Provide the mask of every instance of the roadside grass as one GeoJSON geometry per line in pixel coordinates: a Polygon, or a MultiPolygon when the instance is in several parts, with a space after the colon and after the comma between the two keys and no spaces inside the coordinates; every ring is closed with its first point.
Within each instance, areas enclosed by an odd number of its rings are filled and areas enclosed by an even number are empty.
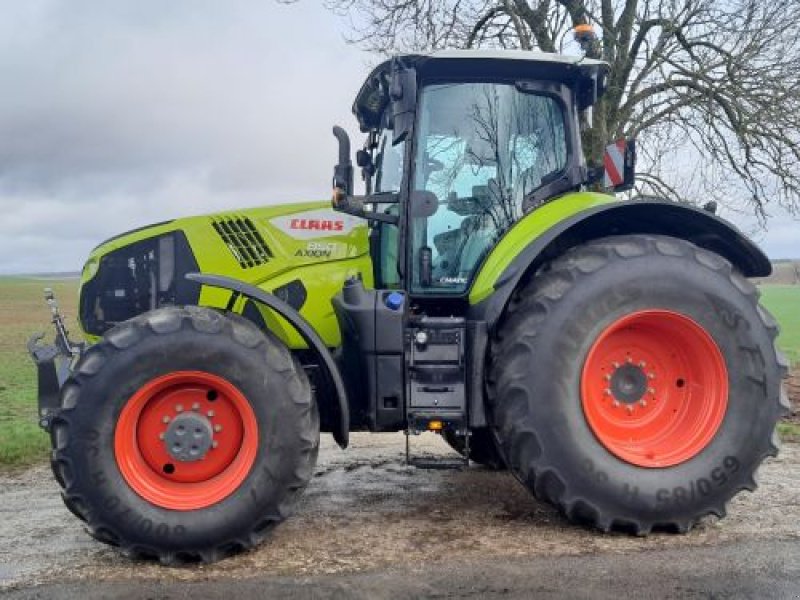
{"type": "Polygon", "coordinates": [[[777,427],[778,433],[782,441],[787,442],[800,442],[800,424],[792,422],[780,422],[777,427]]]}
{"type": "Polygon", "coordinates": [[[64,313],[69,318],[69,328],[77,333],[76,313],[78,280],[65,280],[0,277],[0,467],[21,466],[39,462],[46,457],[49,450],[48,436],[37,426],[36,397],[36,369],[26,352],[26,344],[32,334],[39,331],[46,333],[46,341],[51,343],[53,334],[49,311],[43,299],[43,288],[50,287],[54,290],[64,313]]]}
{"type": "MultiPolygon", "coordinates": [[[[76,320],[78,279],[65,280],[0,277],[0,468],[23,466],[42,461],[49,452],[49,439],[37,426],[36,401],[36,371],[26,352],[26,343],[33,332],[44,331],[49,344],[53,333],[48,310],[42,295],[43,287],[51,287],[55,292],[63,312],[67,316],[69,329],[78,335],[79,331],[76,320]]],[[[763,303],[779,322],[782,330],[778,343],[796,368],[800,370],[800,286],[780,285],[765,285],[761,287],[763,303]]],[[[787,421],[779,424],[779,432],[784,440],[800,441],[800,423],[787,421]]]]}

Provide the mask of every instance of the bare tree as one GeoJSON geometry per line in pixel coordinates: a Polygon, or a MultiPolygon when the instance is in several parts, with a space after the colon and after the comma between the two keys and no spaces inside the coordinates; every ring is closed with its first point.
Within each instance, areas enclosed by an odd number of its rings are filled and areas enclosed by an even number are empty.
{"type": "Polygon", "coordinates": [[[621,137],[637,137],[643,171],[639,176],[641,192],[704,202],[713,199],[731,208],[735,198],[744,199],[743,206],[763,218],[769,201],[796,213],[800,204],[800,0],[777,1],[753,0],[328,0],[329,8],[353,18],[352,41],[379,53],[447,48],[499,47],[552,52],[570,49],[574,26],[591,23],[600,37],[588,50],[589,57],[605,59],[612,66],[607,94],[594,110],[593,128],[584,139],[588,161],[598,163],[605,143],[621,137]]]}

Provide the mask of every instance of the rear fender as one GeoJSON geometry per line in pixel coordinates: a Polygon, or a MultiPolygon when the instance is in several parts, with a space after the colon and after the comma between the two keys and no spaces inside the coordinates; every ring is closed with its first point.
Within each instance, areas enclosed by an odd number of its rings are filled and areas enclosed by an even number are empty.
{"type": "Polygon", "coordinates": [[[233,294],[229,306],[233,305],[241,296],[276,312],[292,326],[317,356],[336,399],[333,407],[336,413],[336,418],[332,433],[334,438],[341,448],[346,448],[349,441],[349,414],[348,401],[342,376],[332,354],[318,334],[303,316],[287,303],[266,291],[254,286],[235,279],[223,276],[193,273],[185,276],[189,279],[206,286],[230,290],[233,294]]]}
{"type": "MultiPolygon", "coordinates": [[[[638,234],[660,234],[686,240],[722,256],[728,260],[747,277],[768,277],[772,269],[769,259],[756,245],[730,223],[706,211],[686,205],[663,201],[631,201],[602,203],[576,212],[510,251],[506,247],[505,254],[513,257],[498,266],[498,261],[492,261],[490,253],[483,266],[492,265],[492,273],[479,273],[476,282],[483,279],[483,290],[477,295],[474,285],[470,295],[472,319],[486,321],[490,330],[496,325],[514,291],[525,276],[533,273],[543,264],[561,254],[569,248],[593,239],[615,235],[638,234]]],[[[524,220],[537,218],[535,212],[524,220]]]]}

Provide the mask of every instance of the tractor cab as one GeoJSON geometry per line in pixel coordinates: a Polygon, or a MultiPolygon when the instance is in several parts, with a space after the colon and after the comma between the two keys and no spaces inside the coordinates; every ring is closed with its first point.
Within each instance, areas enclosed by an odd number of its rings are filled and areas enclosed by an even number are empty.
{"type": "Polygon", "coordinates": [[[368,289],[356,279],[347,282],[334,303],[342,332],[343,358],[351,406],[359,406],[369,430],[441,431],[469,442],[470,431],[486,425],[482,388],[482,353],[474,350],[486,346],[485,322],[471,317],[467,295],[475,276],[491,249],[520,218],[557,196],[579,189],[591,179],[581,150],[580,119],[604,91],[607,65],[599,61],[527,52],[447,51],[397,57],[374,68],[359,92],[352,109],[367,140],[355,156],[367,193],[355,196],[349,139],[342,128],[333,128],[339,143],[339,161],[334,170],[333,209],[369,219],[375,289],[368,289]]]}
{"type": "Polygon", "coordinates": [[[526,52],[442,51],[430,54],[403,56],[382,63],[370,74],[356,98],[353,111],[367,140],[356,156],[366,191],[365,196],[354,196],[348,142],[342,129],[334,130],[340,142],[340,161],[334,172],[334,208],[373,220],[375,279],[378,286],[405,288],[412,296],[452,299],[464,297],[483,258],[499,239],[522,216],[556,196],[581,187],[590,179],[581,148],[579,114],[588,110],[604,91],[607,64],[584,58],[526,52]]]}

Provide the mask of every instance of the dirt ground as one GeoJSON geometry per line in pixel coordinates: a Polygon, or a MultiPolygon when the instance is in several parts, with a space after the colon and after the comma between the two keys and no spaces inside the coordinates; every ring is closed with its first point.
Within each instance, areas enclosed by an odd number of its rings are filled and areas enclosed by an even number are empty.
{"type": "MultiPolygon", "coordinates": [[[[785,444],[779,457],[771,460],[760,470],[760,488],[755,494],[742,494],[733,501],[726,520],[708,519],[688,535],[656,534],[646,538],[601,534],[568,524],[552,508],[536,501],[511,476],[474,467],[464,471],[425,471],[403,466],[404,438],[401,434],[354,434],[348,451],[339,450],[328,435],[324,436],[317,471],[294,517],[279,527],[265,544],[250,552],[208,566],[172,568],[124,559],[114,550],[90,539],[80,524],[63,506],[48,468],[40,467],[0,478],[0,592],[55,582],[144,581],[207,582],[223,578],[245,578],[257,576],[307,576],[356,574],[388,568],[431,569],[453,562],[474,561],[484,558],[515,560],[559,556],[626,554],[721,547],[730,542],[758,543],[767,540],[800,541],[800,444],[785,444]]],[[[430,454],[450,452],[438,437],[428,434],[413,439],[415,451],[430,454]]]]}
{"type": "MultiPolygon", "coordinates": [[[[293,517],[279,527],[265,544],[254,550],[211,565],[168,569],[152,563],[130,561],[87,535],[79,522],[64,507],[48,467],[42,466],[12,474],[0,475],[0,593],[68,581],[73,587],[104,580],[110,586],[135,579],[148,586],[166,581],[196,584],[230,578],[245,581],[252,577],[305,578],[333,575],[348,577],[389,573],[388,569],[408,569],[432,573],[472,562],[549,560],[555,557],[635,556],[642,553],[711,552],[747,553],[747,548],[776,543],[800,544],[800,442],[785,443],[778,458],[768,460],[759,473],[759,489],[753,494],[743,493],[732,502],[726,520],[709,518],[687,535],[655,534],[646,538],[601,534],[568,524],[552,508],[535,500],[509,474],[493,472],[475,466],[463,471],[418,470],[404,465],[405,437],[401,434],[352,434],[350,449],[342,451],[324,434],[316,472],[293,517]]],[[[453,453],[436,435],[428,434],[411,439],[416,454],[441,456],[453,453]]],[[[787,385],[794,412],[788,419],[800,424],[800,369],[795,370],[787,385]]]]}

